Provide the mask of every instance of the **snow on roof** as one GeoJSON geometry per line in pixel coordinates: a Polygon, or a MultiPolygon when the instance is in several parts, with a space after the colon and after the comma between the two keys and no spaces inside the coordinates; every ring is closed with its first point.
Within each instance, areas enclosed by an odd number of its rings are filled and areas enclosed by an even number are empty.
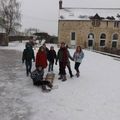
{"type": "Polygon", "coordinates": [[[120,8],[62,8],[64,9],[60,9],[59,14],[59,20],[90,20],[91,15],[92,17],[96,15],[97,14],[101,17],[105,19],[103,20],[107,20],[108,18],[106,17],[113,18],[116,20],[120,20],[120,8]]]}

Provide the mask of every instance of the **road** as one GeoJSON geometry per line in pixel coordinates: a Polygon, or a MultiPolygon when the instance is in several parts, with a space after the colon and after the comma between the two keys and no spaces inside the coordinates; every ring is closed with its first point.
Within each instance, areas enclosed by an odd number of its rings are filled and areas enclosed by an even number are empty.
{"type": "Polygon", "coordinates": [[[25,68],[23,64],[22,66],[21,57],[22,53],[17,51],[11,50],[0,50],[0,119],[3,120],[30,120],[30,116],[32,115],[31,111],[31,107],[30,106],[25,100],[26,97],[30,95],[30,93],[28,89],[32,86],[30,78],[25,76],[25,68]],[[26,88],[27,86],[27,90],[26,88]]]}

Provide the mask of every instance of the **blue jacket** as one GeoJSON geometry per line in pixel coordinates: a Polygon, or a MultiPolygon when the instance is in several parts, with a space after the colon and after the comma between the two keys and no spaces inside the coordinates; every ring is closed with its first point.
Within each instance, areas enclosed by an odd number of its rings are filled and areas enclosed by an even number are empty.
{"type": "Polygon", "coordinates": [[[80,63],[81,63],[83,58],[84,58],[84,54],[82,50],[79,54],[79,52],[75,52],[73,56],[74,61],[80,63]]]}

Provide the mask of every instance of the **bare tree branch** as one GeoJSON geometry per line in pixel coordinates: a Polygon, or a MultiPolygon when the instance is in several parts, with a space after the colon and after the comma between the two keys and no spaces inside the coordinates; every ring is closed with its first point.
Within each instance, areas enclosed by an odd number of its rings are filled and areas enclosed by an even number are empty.
{"type": "Polygon", "coordinates": [[[16,0],[0,0],[0,19],[1,17],[0,26],[2,26],[5,30],[7,35],[9,35],[11,31],[15,30],[19,27],[21,26],[20,23],[21,19],[20,6],[21,4],[16,0]]]}

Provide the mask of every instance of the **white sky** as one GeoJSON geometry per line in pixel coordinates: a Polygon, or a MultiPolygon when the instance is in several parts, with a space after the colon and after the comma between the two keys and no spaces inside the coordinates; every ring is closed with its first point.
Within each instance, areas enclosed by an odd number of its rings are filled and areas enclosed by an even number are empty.
{"type": "MultiPolygon", "coordinates": [[[[22,30],[24,30],[26,28],[37,28],[41,31],[47,32],[52,35],[57,35],[58,31],[58,22],[59,4],[59,0],[18,0],[21,1],[21,5],[22,19],[22,26],[23,24],[22,30]]],[[[120,0],[63,0],[63,7],[92,7],[111,8],[120,8],[120,0]]]]}

